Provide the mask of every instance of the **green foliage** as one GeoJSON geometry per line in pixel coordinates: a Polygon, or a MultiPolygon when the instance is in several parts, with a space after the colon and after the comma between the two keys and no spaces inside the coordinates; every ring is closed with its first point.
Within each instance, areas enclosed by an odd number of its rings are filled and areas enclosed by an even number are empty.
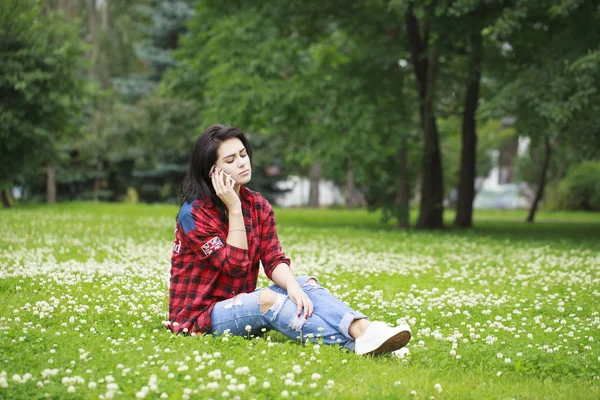
{"type": "Polygon", "coordinates": [[[494,41],[497,54],[492,56],[496,62],[489,67],[490,76],[500,76],[501,85],[488,103],[483,106],[483,115],[513,115],[517,117],[517,126],[520,135],[527,135],[533,138],[546,137],[559,140],[558,144],[583,157],[591,157],[590,146],[600,144],[599,116],[600,93],[596,89],[600,83],[600,59],[598,45],[600,34],[596,28],[600,22],[600,15],[595,1],[554,1],[549,4],[534,2],[523,3],[512,12],[503,13],[493,26],[486,30],[486,35],[494,41]]]}
{"type": "Polygon", "coordinates": [[[136,52],[139,58],[145,61],[148,67],[147,79],[156,82],[160,81],[164,72],[177,65],[171,51],[178,48],[179,36],[186,31],[185,24],[194,14],[194,0],[151,0],[146,4],[139,5],[137,9],[141,17],[146,19],[145,23],[140,23],[139,28],[144,34],[144,39],[137,44],[136,52]]]}
{"type": "Polygon", "coordinates": [[[43,9],[36,0],[7,0],[0,3],[0,151],[2,155],[2,166],[0,170],[0,185],[5,185],[57,158],[57,144],[60,139],[78,135],[79,113],[86,97],[86,84],[82,77],[84,47],[77,35],[77,30],[59,15],[43,9]]]}
{"type": "MultiPolygon", "coordinates": [[[[291,25],[281,23],[296,11],[297,4],[266,6],[249,3],[224,6],[216,2],[203,2],[198,5],[196,16],[188,25],[189,32],[181,39],[181,47],[176,53],[178,67],[167,74],[163,84],[166,90],[196,101],[200,104],[203,120],[231,123],[257,134],[265,135],[281,145],[280,152],[289,172],[304,175],[315,161],[323,165],[323,176],[343,185],[347,170],[352,167],[357,184],[366,194],[373,208],[386,208],[395,214],[393,201],[397,190],[397,177],[399,173],[414,183],[418,157],[415,124],[411,105],[416,95],[403,84],[411,75],[399,69],[397,55],[392,49],[396,46],[385,33],[375,32],[374,27],[366,26],[359,30],[345,29],[336,23],[322,24],[323,20],[305,21],[306,16],[320,6],[313,2],[299,13],[291,25]],[[398,158],[398,151],[403,142],[407,144],[412,161],[410,170],[402,171],[398,158]]],[[[372,9],[368,18],[376,16],[372,9]]]]}
{"type": "Polygon", "coordinates": [[[571,166],[564,179],[560,182],[558,190],[558,208],[564,210],[600,211],[600,161],[585,161],[579,164],[571,166]]]}

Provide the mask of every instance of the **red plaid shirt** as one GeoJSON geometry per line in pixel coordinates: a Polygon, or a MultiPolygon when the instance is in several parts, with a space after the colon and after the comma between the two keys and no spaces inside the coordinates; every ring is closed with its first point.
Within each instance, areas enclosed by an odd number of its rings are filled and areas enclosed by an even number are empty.
{"type": "Polygon", "coordinates": [[[212,328],[210,316],[213,306],[217,302],[231,298],[240,293],[248,293],[255,290],[259,269],[259,260],[270,280],[274,269],[281,263],[290,265],[290,261],[282,251],[276,231],[276,225],[272,208],[268,201],[261,195],[242,186],[240,190],[243,217],[247,233],[248,251],[226,244],[228,233],[228,221],[220,219],[219,215],[211,200],[206,198],[183,204],[179,212],[171,262],[170,297],[169,311],[170,329],[178,333],[185,329],[189,332],[211,332],[212,328]]]}

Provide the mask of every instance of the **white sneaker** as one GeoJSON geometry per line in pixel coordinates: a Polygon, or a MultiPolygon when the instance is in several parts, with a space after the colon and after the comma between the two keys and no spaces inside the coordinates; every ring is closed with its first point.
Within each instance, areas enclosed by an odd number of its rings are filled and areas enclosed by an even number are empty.
{"type": "Polygon", "coordinates": [[[364,334],[355,340],[355,353],[359,355],[377,355],[392,352],[401,348],[407,344],[411,337],[411,331],[409,326],[404,324],[394,327],[388,327],[384,322],[372,322],[369,326],[364,334]]]}

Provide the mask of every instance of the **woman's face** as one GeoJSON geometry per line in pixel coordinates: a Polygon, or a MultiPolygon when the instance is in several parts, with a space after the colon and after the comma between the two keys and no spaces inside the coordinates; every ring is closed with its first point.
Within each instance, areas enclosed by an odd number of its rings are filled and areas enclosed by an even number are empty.
{"type": "Polygon", "coordinates": [[[229,174],[238,185],[246,184],[250,181],[252,172],[251,168],[250,159],[242,142],[236,138],[232,138],[223,142],[217,150],[217,157],[216,166],[222,169],[225,173],[229,174]]]}

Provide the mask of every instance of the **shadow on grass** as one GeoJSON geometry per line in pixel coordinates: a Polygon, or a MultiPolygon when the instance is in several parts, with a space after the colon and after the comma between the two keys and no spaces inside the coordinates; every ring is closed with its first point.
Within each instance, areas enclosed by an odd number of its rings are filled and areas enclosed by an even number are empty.
{"type": "MultiPolygon", "coordinates": [[[[598,214],[572,213],[553,214],[549,213],[542,214],[538,221],[531,223],[524,222],[525,212],[505,211],[477,212],[474,221],[474,227],[469,229],[457,228],[452,225],[454,214],[450,211],[445,214],[445,228],[441,230],[420,230],[414,228],[417,217],[416,212],[411,213],[411,226],[408,230],[409,234],[428,236],[432,235],[439,236],[449,233],[455,236],[480,239],[485,237],[490,240],[517,242],[521,241],[541,245],[557,245],[561,247],[584,248],[594,251],[600,251],[600,219],[598,214]]],[[[380,213],[369,213],[364,210],[329,210],[283,209],[276,212],[278,224],[284,226],[297,226],[326,229],[331,228],[394,232],[406,231],[397,227],[394,220],[382,222],[380,213]]]]}
{"type": "MultiPolygon", "coordinates": [[[[468,237],[476,239],[520,241],[542,245],[558,245],[562,248],[586,248],[593,251],[600,251],[600,213],[570,212],[539,212],[535,223],[529,224],[524,222],[527,212],[523,210],[514,211],[476,210],[474,214],[474,229],[459,229],[452,226],[454,215],[453,210],[445,210],[445,229],[441,231],[423,231],[414,228],[418,211],[412,209],[410,235],[439,236],[449,233],[455,236],[468,237]]],[[[279,227],[303,227],[321,229],[343,229],[345,235],[362,235],[365,231],[406,232],[396,227],[395,220],[382,221],[382,212],[369,212],[364,209],[336,209],[276,208],[274,213],[279,227]]],[[[178,205],[105,203],[95,202],[72,202],[72,203],[21,205],[11,210],[2,210],[5,215],[12,212],[38,213],[45,214],[49,212],[64,213],[79,213],[90,214],[100,217],[108,215],[130,217],[161,217],[172,218],[174,223],[178,208],[178,205]]]]}

